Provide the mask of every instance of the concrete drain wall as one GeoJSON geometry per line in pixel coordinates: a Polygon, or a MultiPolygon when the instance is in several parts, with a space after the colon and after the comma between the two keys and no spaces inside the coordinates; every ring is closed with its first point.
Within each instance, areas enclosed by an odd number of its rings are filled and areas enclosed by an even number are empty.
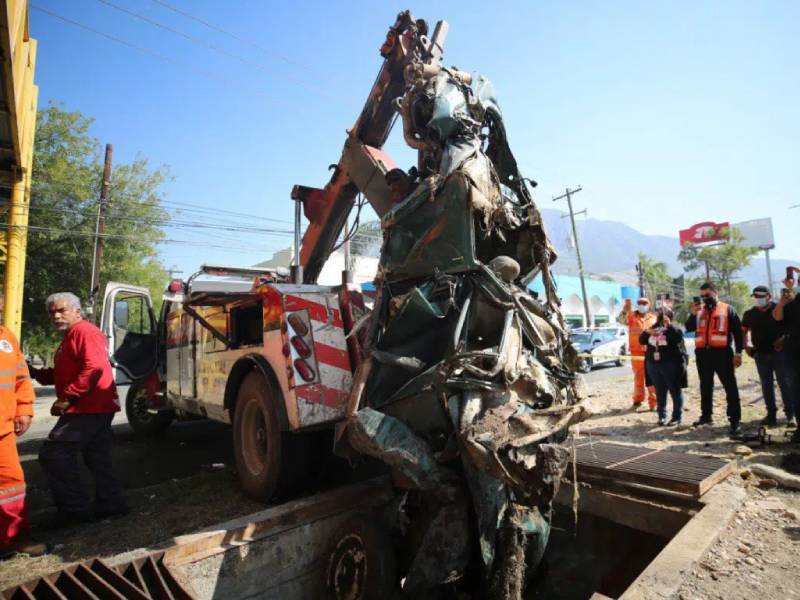
{"type": "MultiPolygon", "coordinates": [[[[662,599],[671,597],[679,588],[683,578],[731,519],[745,492],[730,484],[718,485],[699,500],[642,489],[641,494],[581,485],[578,506],[579,536],[573,537],[573,487],[565,483],[557,499],[558,516],[549,554],[562,556],[533,585],[526,598],[555,598],[577,600],[583,598],[662,599]],[[566,559],[571,541],[592,546],[592,551],[566,559]],[[581,520],[591,522],[592,534],[581,536],[581,520]],[[590,573],[600,565],[606,572],[590,573]],[[623,560],[604,560],[612,556],[623,560]]],[[[214,529],[177,539],[174,547],[165,551],[165,564],[203,600],[251,598],[325,598],[325,572],[332,539],[353,513],[374,510],[385,504],[392,493],[385,482],[371,482],[268,510],[214,529]]]]}
{"type": "MultiPolygon", "coordinates": [[[[727,525],[744,499],[744,489],[723,482],[715,487],[699,500],[642,488],[642,498],[631,491],[611,491],[585,485],[579,486],[578,513],[578,533],[581,528],[581,519],[597,519],[617,525],[620,530],[595,541],[593,551],[619,560],[585,560],[578,568],[584,570],[579,582],[566,591],[547,589],[545,594],[531,594],[529,598],[543,598],[578,599],[573,590],[590,579],[597,583],[592,593],[585,593],[582,598],[618,598],[622,600],[663,600],[676,594],[686,575],[727,525]],[[611,570],[603,573],[592,573],[598,563],[612,564],[611,570]],[[640,539],[634,539],[637,533],[641,534],[640,539]]],[[[563,518],[573,519],[574,490],[570,484],[561,488],[556,502],[563,518]]],[[[558,535],[550,541],[558,544],[558,535]]]]}

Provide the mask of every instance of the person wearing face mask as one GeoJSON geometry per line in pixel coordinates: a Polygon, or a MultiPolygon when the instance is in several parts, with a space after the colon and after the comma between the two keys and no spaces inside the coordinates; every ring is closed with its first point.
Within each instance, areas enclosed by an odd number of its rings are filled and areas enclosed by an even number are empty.
{"type": "Polygon", "coordinates": [[[673,314],[669,308],[663,307],[657,311],[658,315],[655,325],[641,333],[640,342],[646,346],[646,370],[648,382],[652,382],[655,387],[657,399],[658,426],[666,425],[673,426],[681,424],[683,404],[683,394],[682,389],[688,386],[686,369],[688,358],[682,334],[671,322],[673,314]],[[673,408],[670,420],[667,422],[667,393],[672,396],[673,408]]]}
{"type": "Polygon", "coordinates": [[[742,325],[745,342],[745,352],[755,359],[768,415],[762,424],[769,426],[777,426],[777,410],[774,384],[776,379],[781,392],[787,425],[793,426],[795,417],[794,396],[797,392],[789,359],[784,349],[784,340],[785,330],[784,323],[775,320],[772,314],[775,306],[767,286],[758,286],[753,289],[752,295],[754,306],[743,314],[742,325]]]}
{"type": "Polygon", "coordinates": [[[64,337],[55,354],[55,366],[51,369],[31,369],[31,376],[44,385],[54,384],[57,399],[51,408],[51,414],[59,418],[40,450],[39,460],[48,481],[58,512],[54,526],[67,525],[105,517],[126,514],[128,510],[112,470],[111,453],[112,432],[111,423],[114,415],[120,408],[112,370],[107,353],[107,343],[104,335],[95,325],[82,319],[80,301],[73,293],[65,292],[51,295],[46,302],[52,324],[64,337]],[[83,488],[78,462],[81,455],[95,480],[95,503],[91,502],[83,488]]]}
{"type": "Polygon", "coordinates": [[[629,351],[632,356],[631,364],[634,377],[634,384],[632,398],[632,407],[635,411],[641,406],[647,396],[649,406],[652,411],[657,407],[655,387],[646,385],[645,361],[646,347],[640,340],[643,331],[652,327],[656,320],[656,316],[649,310],[650,302],[645,296],[637,301],[636,310],[632,311],[627,303],[619,318],[619,322],[628,326],[628,341],[629,351]]]}
{"type": "MultiPolygon", "coordinates": [[[[800,418],[800,295],[796,292],[794,275],[800,275],[800,267],[786,266],[786,277],[783,282],[785,287],[781,291],[781,295],[773,310],[772,314],[776,321],[783,323],[785,330],[783,341],[784,350],[787,354],[787,362],[794,382],[799,382],[795,389],[795,416],[800,418]]],[[[800,443],[800,425],[790,440],[795,443],[800,443]]]]}
{"type": "Polygon", "coordinates": [[[698,375],[700,380],[701,416],[694,426],[712,425],[713,419],[713,400],[714,374],[718,377],[726,392],[727,408],[731,436],[741,435],[741,409],[739,393],[734,370],[741,365],[741,355],[743,344],[741,321],[733,306],[719,301],[716,287],[711,283],[706,281],[700,288],[700,303],[694,303],[691,307],[691,313],[685,324],[686,331],[696,331],[695,352],[698,375]],[[732,341],[735,347],[735,354],[731,347],[732,341]]]}

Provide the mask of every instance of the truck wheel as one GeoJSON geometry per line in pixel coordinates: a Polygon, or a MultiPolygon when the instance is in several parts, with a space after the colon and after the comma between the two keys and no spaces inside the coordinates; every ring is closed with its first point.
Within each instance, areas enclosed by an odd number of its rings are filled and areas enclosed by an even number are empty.
{"type": "Polygon", "coordinates": [[[329,547],[326,583],[328,600],[367,600],[375,598],[392,598],[399,589],[397,579],[395,554],[386,530],[373,519],[363,516],[355,516],[348,520],[333,538],[329,547]]]}
{"type": "Polygon", "coordinates": [[[281,431],[276,404],[277,400],[271,387],[259,372],[251,372],[244,379],[239,388],[234,411],[234,451],[239,480],[245,492],[250,496],[261,501],[269,501],[278,490],[283,491],[289,484],[292,470],[288,464],[292,456],[289,435],[281,431]]]}
{"type": "Polygon", "coordinates": [[[142,385],[134,384],[130,386],[126,396],[125,408],[126,415],[128,422],[136,434],[143,436],[154,436],[162,432],[167,429],[174,419],[174,412],[170,410],[153,413],[148,411],[146,388],[142,385]]]}

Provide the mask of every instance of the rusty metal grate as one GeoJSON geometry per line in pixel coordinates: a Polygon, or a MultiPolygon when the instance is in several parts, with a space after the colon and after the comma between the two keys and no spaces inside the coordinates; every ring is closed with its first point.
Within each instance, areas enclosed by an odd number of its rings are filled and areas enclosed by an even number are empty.
{"type": "Polygon", "coordinates": [[[604,442],[594,442],[576,439],[576,458],[578,477],[607,479],[643,485],[697,497],[701,496],[717,483],[726,478],[733,470],[735,466],[733,462],[706,455],[697,455],[665,450],[654,450],[649,448],[604,442]]]}
{"type": "Polygon", "coordinates": [[[3,600],[195,600],[194,596],[173,574],[163,562],[163,553],[158,553],[113,567],[98,559],[70,566],[51,574],[4,591],[0,595],[3,600]]]}

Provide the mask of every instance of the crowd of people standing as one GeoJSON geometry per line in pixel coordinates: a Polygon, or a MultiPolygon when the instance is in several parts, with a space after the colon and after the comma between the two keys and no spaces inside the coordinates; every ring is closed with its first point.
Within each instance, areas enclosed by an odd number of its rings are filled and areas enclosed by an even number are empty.
{"type": "MultiPolygon", "coordinates": [[[[775,385],[780,390],[784,426],[795,429],[791,442],[800,443],[800,431],[797,420],[800,415],[800,297],[794,291],[794,280],[788,274],[778,301],[774,302],[767,286],[757,286],[751,291],[752,306],[740,316],[732,305],[721,300],[714,284],[709,282],[703,284],[690,306],[690,313],[684,324],[685,331],[695,333],[695,359],[700,391],[700,416],[693,423],[694,428],[713,425],[713,399],[715,376],[725,391],[729,433],[733,438],[742,435],[742,411],[736,369],[741,366],[743,352],[755,360],[767,415],[759,425],[766,427],[780,426],[775,385]]],[[[670,305],[664,304],[651,312],[648,298],[639,298],[635,311],[625,308],[619,321],[628,326],[633,379],[632,408],[639,409],[647,397],[651,410],[657,410],[658,425],[678,425],[682,422],[684,399],[682,390],[687,387],[689,357],[684,341],[684,334],[673,322],[674,316],[670,305]],[[668,419],[667,410],[667,397],[672,397],[673,407],[668,419]]]]}

